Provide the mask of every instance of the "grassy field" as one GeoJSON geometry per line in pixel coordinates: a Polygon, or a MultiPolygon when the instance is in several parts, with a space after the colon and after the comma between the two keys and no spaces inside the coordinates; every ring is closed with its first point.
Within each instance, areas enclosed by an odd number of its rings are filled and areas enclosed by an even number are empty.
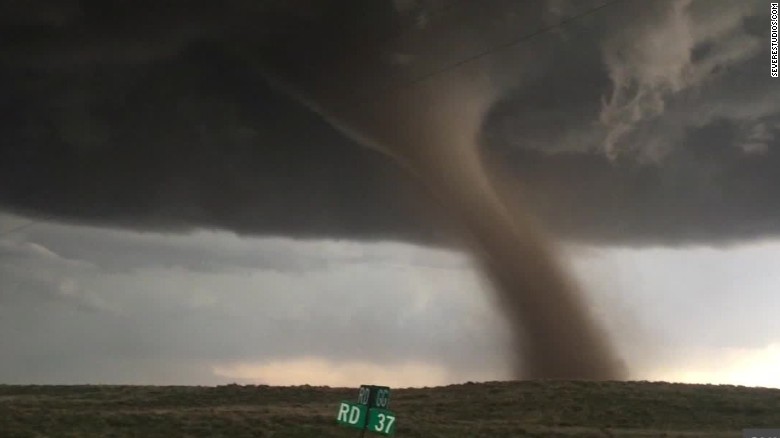
{"type": "MultiPolygon", "coordinates": [[[[467,384],[433,388],[393,390],[390,407],[397,415],[397,437],[653,437],[740,437],[742,427],[780,427],[780,390],[742,387],[636,382],[544,382],[528,381],[467,384]]],[[[360,432],[336,425],[335,418],[340,400],[356,401],[357,388],[243,386],[233,385],[215,387],[91,386],[0,386],[0,437],[309,437],[357,437],[360,432]]]]}

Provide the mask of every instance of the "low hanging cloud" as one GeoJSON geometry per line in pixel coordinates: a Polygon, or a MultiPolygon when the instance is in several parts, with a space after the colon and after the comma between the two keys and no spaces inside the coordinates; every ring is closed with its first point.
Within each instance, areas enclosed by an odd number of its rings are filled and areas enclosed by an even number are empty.
{"type": "Polygon", "coordinates": [[[97,271],[96,265],[83,260],[66,258],[37,243],[0,240],[0,273],[4,279],[0,290],[0,305],[6,306],[47,304],[57,306],[70,306],[90,312],[111,310],[99,293],[83,288],[78,279],[79,273],[97,271]]]}
{"type": "Polygon", "coordinates": [[[474,380],[478,375],[507,376],[506,329],[493,316],[491,305],[479,291],[484,288],[467,256],[400,243],[365,244],[347,241],[252,238],[239,239],[227,233],[198,233],[190,237],[110,231],[90,233],[88,228],[42,223],[14,236],[18,241],[2,240],[0,263],[0,328],[5,334],[0,343],[7,356],[0,366],[0,379],[8,383],[66,383],[103,382],[149,384],[216,384],[230,381],[285,384],[297,376],[307,366],[316,373],[294,383],[345,384],[345,378],[385,379],[405,385],[426,383],[474,380]],[[274,264],[266,265],[256,254],[272,255],[275,251],[319,258],[328,262],[308,270],[280,269],[274,264]],[[206,269],[189,263],[170,248],[181,244],[192,253],[206,255],[206,269]],[[124,270],[104,260],[125,253],[124,270]],[[414,369],[431,371],[424,376],[411,376],[414,369]],[[244,264],[236,252],[237,244],[247,258],[244,264]],[[228,264],[208,262],[210,258],[230,260],[228,264]],[[359,375],[345,374],[345,370],[359,371],[359,375]],[[367,354],[366,345],[378,346],[367,354]],[[83,260],[74,259],[76,249],[83,260]],[[149,262],[133,263],[144,258],[149,262]]]}
{"type": "Polygon", "coordinates": [[[72,224],[40,223],[21,232],[27,241],[0,240],[0,257],[18,260],[28,258],[59,261],[66,266],[98,268],[107,272],[130,273],[152,268],[178,268],[193,272],[238,273],[251,269],[284,273],[302,273],[323,271],[337,264],[355,264],[378,263],[389,267],[406,265],[411,259],[417,266],[439,269],[469,268],[471,261],[467,254],[439,249],[419,250],[405,243],[388,242],[370,249],[355,241],[313,240],[298,240],[287,237],[250,237],[210,230],[202,230],[186,234],[177,234],[153,232],[141,233],[131,230],[100,228],[72,224]]]}

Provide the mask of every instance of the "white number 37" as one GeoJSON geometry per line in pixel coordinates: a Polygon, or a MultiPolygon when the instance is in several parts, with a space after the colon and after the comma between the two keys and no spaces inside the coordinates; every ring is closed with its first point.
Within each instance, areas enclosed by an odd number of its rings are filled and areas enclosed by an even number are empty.
{"type": "Polygon", "coordinates": [[[379,413],[378,416],[378,421],[374,428],[376,431],[385,432],[389,432],[395,420],[394,416],[379,413]],[[387,422],[387,424],[384,423],[387,422]]]}

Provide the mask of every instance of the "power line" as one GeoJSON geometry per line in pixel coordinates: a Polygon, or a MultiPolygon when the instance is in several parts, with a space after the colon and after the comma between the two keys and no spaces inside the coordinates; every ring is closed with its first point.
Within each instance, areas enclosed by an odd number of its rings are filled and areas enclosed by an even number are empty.
{"type": "Polygon", "coordinates": [[[403,82],[398,86],[408,86],[416,84],[483,58],[497,52],[514,46],[555,29],[560,28],[574,21],[597,12],[619,2],[625,0],[608,0],[600,5],[562,20],[552,25],[540,28],[532,32],[525,34],[506,42],[490,48],[430,72],[408,81],[403,82]]]}
{"type": "MultiPolygon", "coordinates": [[[[382,93],[386,93],[398,89],[418,84],[427,80],[481,59],[500,51],[513,47],[540,35],[565,26],[579,19],[596,13],[608,7],[626,0],[609,0],[599,5],[561,20],[554,24],[542,27],[532,32],[521,35],[508,41],[481,51],[472,55],[416,77],[409,80],[389,81],[386,86],[381,87],[365,99],[372,98],[377,92],[382,93]]],[[[455,6],[463,6],[456,2],[448,7],[442,8],[441,12],[446,12],[450,10],[457,9],[455,6]]]]}
{"type": "MultiPolygon", "coordinates": [[[[391,90],[416,84],[483,58],[497,52],[514,46],[555,29],[565,26],[579,19],[597,12],[625,0],[609,0],[597,6],[559,21],[554,24],[542,27],[532,32],[520,36],[511,40],[487,49],[412,79],[404,81],[391,82],[372,93],[393,91],[391,90]]],[[[255,67],[268,81],[284,85],[285,81],[270,74],[250,56],[246,54],[252,50],[235,45],[233,49],[240,57],[255,67]]],[[[468,2],[453,0],[454,2],[433,12],[437,17],[456,9],[468,2]]],[[[398,32],[383,41],[385,42],[397,38],[410,28],[406,26],[402,26],[397,29],[398,32]]]]}

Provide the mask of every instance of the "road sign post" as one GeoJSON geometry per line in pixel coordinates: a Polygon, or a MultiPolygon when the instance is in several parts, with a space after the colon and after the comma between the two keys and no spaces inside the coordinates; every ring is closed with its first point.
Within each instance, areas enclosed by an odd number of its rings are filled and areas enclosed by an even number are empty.
{"type": "Polygon", "coordinates": [[[349,427],[357,428],[361,430],[361,437],[363,437],[366,430],[385,435],[390,435],[394,434],[396,417],[394,413],[388,410],[390,398],[390,388],[385,386],[365,385],[360,386],[357,403],[343,401],[340,406],[337,417],[338,423],[349,427]]]}

